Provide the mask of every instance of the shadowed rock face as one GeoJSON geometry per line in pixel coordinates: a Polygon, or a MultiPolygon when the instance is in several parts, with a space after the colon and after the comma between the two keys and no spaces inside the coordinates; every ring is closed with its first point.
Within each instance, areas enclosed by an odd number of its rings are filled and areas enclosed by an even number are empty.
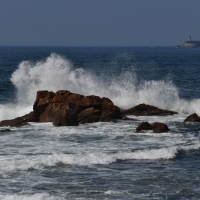
{"type": "Polygon", "coordinates": [[[140,123],[136,129],[136,133],[137,133],[148,130],[153,130],[154,133],[161,133],[169,131],[168,126],[166,124],[158,122],[152,123],[154,124],[150,124],[147,122],[143,122],[141,123],[140,123]]]}
{"type": "Polygon", "coordinates": [[[91,123],[100,121],[103,122],[109,122],[115,119],[123,119],[119,108],[113,104],[113,102],[109,99],[104,97],[102,98],[93,95],[89,96],[84,96],[79,94],[75,94],[65,90],[61,90],[55,93],[47,91],[38,91],[37,94],[36,99],[33,106],[33,112],[21,117],[11,120],[5,120],[0,122],[0,126],[16,126],[23,125],[23,123],[32,122],[52,122],[56,126],[76,126],[80,123],[82,124],[87,123],[91,123]]]}
{"type": "Polygon", "coordinates": [[[100,120],[99,117],[101,115],[101,111],[96,109],[93,106],[92,108],[88,108],[84,110],[78,114],[78,120],[80,124],[89,123],[98,122],[100,120]]]}
{"type": "Polygon", "coordinates": [[[176,112],[168,110],[160,109],[154,106],[144,104],[140,104],[136,106],[129,109],[123,111],[123,114],[127,115],[144,116],[148,116],[159,115],[161,116],[168,115],[179,114],[176,112]]]}
{"type": "Polygon", "coordinates": [[[200,117],[195,113],[192,114],[185,119],[184,122],[200,122],[200,117]]]}

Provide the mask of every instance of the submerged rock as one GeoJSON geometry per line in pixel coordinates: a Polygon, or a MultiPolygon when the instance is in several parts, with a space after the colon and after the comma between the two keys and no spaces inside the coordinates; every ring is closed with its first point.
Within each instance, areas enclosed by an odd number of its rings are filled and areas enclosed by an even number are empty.
{"type": "Polygon", "coordinates": [[[144,122],[140,123],[136,129],[136,133],[143,132],[141,131],[153,130],[154,133],[161,133],[169,131],[169,129],[167,125],[163,123],[158,122],[152,123],[154,124],[150,124],[147,122],[144,122]]]}
{"type": "Polygon", "coordinates": [[[180,194],[192,194],[193,193],[194,195],[195,191],[185,188],[183,188],[179,190],[175,193],[180,194]]]}
{"type": "Polygon", "coordinates": [[[157,115],[161,116],[177,114],[179,113],[173,111],[161,109],[157,108],[157,107],[145,104],[140,104],[136,106],[129,109],[123,111],[123,114],[127,115],[144,116],[150,116],[157,115]]]}
{"type": "Polygon", "coordinates": [[[186,122],[200,122],[200,117],[195,113],[194,113],[190,115],[183,121],[186,122]]]}
{"type": "Polygon", "coordinates": [[[137,119],[130,118],[124,115],[123,116],[122,120],[126,120],[135,121],[137,119]]]}
{"type": "Polygon", "coordinates": [[[60,90],[55,93],[47,91],[38,91],[37,94],[36,99],[33,106],[33,111],[26,115],[12,120],[5,120],[0,122],[0,126],[20,126],[29,122],[52,122],[56,126],[76,126],[80,124],[98,122],[107,122],[114,121],[114,119],[122,119],[122,115],[119,107],[115,106],[111,100],[105,97],[101,98],[98,96],[90,95],[92,96],[86,96],[72,93],[66,90],[60,90]]]}
{"type": "Polygon", "coordinates": [[[12,130],[8,129],[1,129],[0,132],[10,132],[12,130]]]}

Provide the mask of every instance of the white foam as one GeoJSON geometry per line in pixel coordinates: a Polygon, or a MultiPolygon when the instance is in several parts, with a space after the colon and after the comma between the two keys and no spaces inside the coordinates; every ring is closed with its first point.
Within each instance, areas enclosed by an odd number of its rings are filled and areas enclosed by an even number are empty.
{"type": "MultiPolygon", "coordinates": [[[[66,127],[60,129],[61,133],[70,132],[60,136],[56,134],[46,134],[46,132],[50,132],[55,133],[55,129],[51,127],[53,124],[45,123],[42,129],[34,125],[32,129],[37,131],[32,132],[33,136],[31,143],[32,144],[29,148],[30,143],[29,138],[21,140],[21,135],[27,134],[21,130],[12,135],[12,140],[10,135],[3,135],[1,139],[3,145],[6,141],[7,146],[3,150],[7,152],[16,152],[22,143],[22,141],[26,148],[21,147],[19,155],[14,155],[12,154],[0,157],[0,174],[5,174],[5,172],[22,171],[32,168],[41,170],[46,167],[50,167],[55,166],[59,163],[70,165],[86,166],[99,165],[108,165],[117,161],[118,160],[148,160],[167,159],[171,159],[175,157],[179,150],[189,151],[190,150],[196,150],[200,148],[200,145],[194,136],[190,134],[186,137],[181,134],[175,134],[173,135],[169,133],[159,134],[140,134],[138,135],[134,133],[127,135],[125,131],[120,134],[124,136],[123,143],[122,143],[114,138],[118,136],[114,130],[104,139],[98,141],[94,140],[87,143],[80,143],[76,141],[76,136],[85,138],[85,136],[96,136],[101,129],[101,126],[95,131],[87,129],[72,128],[71,130],[66,127]],[[37,135],[33,134],[42,134],[43,138],[41,141],[37,139],[37,135]],[[128,140],[131,135],[141,140],[128,140]],[[72,134],[73,140],[68,141],[69,134],[72,134]],[[62,142],[63,135],[65,138],[66,142],[62,142]],[[44,141],[48,140],[48,142],[44,141]]],[[[107,131],[103,133],[107,135],[107,131]]]]}
{"type": "Polygon", "coordinates": [[[114,195],[123,194],[123,192],[111,190],[109,190],[104,193],[107,195],[114,195]]]}
{"type": "Polygon", "coordinates": [[[51,195],[44,193],[37,193],[35,194],[0,194],[0,200],[63,200],[66,198],[51,195]]]}
{"type": "MultiPolygon", "coordinates": [[[[200,149],[200,144],[198,143],[194,144],[193,144],[186,146],[182,146],[181,145],[180,150],[190,151],[191,150],[196,150],[200,149]]],[[[194,137],[194,139],[195,139],[195,138],[194,137]]]]}
{"type": "Polygon", "coordinates": [[[37,169],[41,169],[45,167],[46,166],[54,166],[59,163],[62,163],[72,165],[87,166],[99,164],[109,164],[117,161],[117,160],[140,159],[154,160],[155,159],[169,159],[175,157],[177,150],[176,148],[162,148],[164,149],[142,150],[141,150],[133,152],[126,153],[128,152],[122,152],[114,154],[98,153],[97,152],[93,153],[68,154],[61,154],[43,155],[29,156],[21,155],[9,157],[8,155],[6,158],[0,160],[0,172],[5,173],[3,172],[8,172],[22,170],[27,170],[31,168],[37,169]]]}

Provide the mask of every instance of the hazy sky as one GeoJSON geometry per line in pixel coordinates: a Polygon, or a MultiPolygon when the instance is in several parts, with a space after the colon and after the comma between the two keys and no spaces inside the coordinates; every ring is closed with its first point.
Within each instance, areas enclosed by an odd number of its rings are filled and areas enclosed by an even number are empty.
{"type": "Polygon", "coordinates": [[[188,35],[191,35],[193,40],[200,40],[200,0],[0,0],[0,45],[59,45],[66,46],[164,46],[162,45],[172,46],[183,43],[184,40],[187,40],[188,35]]]}

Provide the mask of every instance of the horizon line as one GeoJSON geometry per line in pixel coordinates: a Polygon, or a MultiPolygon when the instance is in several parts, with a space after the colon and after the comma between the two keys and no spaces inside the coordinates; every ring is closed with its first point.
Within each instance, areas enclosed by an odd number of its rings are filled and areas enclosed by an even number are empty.
{"type": "Polygon", "coordinates": [[[107,46],[99,45],[0,45],[0,47],[176,47],[176,45],[172,46],[173,45],[105,45],[107,46]]]}

